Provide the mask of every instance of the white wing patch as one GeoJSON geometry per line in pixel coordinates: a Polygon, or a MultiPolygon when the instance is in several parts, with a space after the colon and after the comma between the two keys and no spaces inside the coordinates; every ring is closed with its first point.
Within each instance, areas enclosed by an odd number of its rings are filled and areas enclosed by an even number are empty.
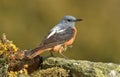
{"type": "Polygon", "coordinates": [[[58,30],[57,33],[59,33],[65,31],[67,29],[60,29],[62,30],[58,30]]]}
{"type": "Polygon", "coordinates": [[[51,33],[47,36],[47,40],[49,38],[56,33],[59,33],[64,31],[67,30],[63,28],[63,24],[59,24],[57,25],[51,29],[51,33]]]}
{"type": "Polygon", "coordinates": [[[54,30],[47,36],[47,40],[49,38],[57,32],[54,30]]]}
{"type": "Polygon", "coordinates": [[[59,33],[65,31],[65,29],[60,29],[62,30],[52,30],[51,33],[47,36],[47,40],[49,38],[56,33],[59,33]]]}

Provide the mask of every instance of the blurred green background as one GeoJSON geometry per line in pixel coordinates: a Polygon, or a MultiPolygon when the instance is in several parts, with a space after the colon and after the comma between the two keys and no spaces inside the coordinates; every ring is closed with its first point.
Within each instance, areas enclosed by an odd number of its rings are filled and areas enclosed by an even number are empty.
{"type": "MultiPolygon", "coordinates": [[[[0,35],[2,35],[2,33],[6,33],[9,40],[13,40],[14,42],[19,48],[24,49],[30,49],[34,48],[39,45],[39,44],[43,38],[49,31],[53,26],[57,24],[63,16],[68,15],[72,15],[76,17],[77,18],[82,18],[84,21],[77,23],[76,26],[78,30],[78,34],[75,42],[73,48],[69,48],[64,54],[65,55],[71,59],[77,59],[94,61],[111,62],[120,63],[120,0],[0,0],[0,35]]],[[[49,54],[46,52],[41,55],[49,54]]]]}

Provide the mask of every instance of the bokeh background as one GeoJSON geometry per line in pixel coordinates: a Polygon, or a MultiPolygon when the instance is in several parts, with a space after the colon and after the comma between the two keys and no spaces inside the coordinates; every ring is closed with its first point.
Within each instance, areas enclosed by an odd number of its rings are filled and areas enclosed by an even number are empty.
{"type": "MultiPolygon", "coordinates": [[[[0,0],[0,35],[2,35],[2,33],[6,33],[7,36],[9,40],[13,40],[16,45],[22,50],[27,49],[32,49],[39,45],[39,44],[43,38],[55,24],[57,24],[63,16],[68,15],[72,15],[78,18],[82,18],[84,21],[77,23],[76,26],[78,30],[78,34],[75,43],[73,44],[73,48],[69,48],[64,54],[65,55],[71,59],[75,59],[86,60],[101,62],[111,62],[120,63],[120,0],[0,0]]],[[[41,55],[45,55],[49,53],[48,52],[46,52],[41,55]]]]}

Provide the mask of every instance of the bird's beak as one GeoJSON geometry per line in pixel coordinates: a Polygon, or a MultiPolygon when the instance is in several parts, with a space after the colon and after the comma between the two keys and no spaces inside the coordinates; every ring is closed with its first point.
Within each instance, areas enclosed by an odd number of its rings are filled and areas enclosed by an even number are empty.
{"type": "Polygon", "coordinates": [[[76,23],[78,21],[82,21],[84,19],[76,19],[76,23]]]}

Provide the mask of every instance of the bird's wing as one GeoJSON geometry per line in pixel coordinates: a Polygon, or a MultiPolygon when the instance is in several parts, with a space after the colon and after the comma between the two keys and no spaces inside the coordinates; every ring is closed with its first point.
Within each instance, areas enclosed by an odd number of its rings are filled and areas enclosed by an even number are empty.
{"type": "Polygon", "coordinates": [[[59,31],[55,33],[50,34],[52,33],[51,32],[47,35],[41,43],[40,46],[39,46],[36,48],[30,51],[27,55],[28,58],[32,58],[36,56],[45,51],[45,50],[53,47],[60,44],[63,44],[68,41],[73,37],[75,32],[74,28],[68,27],[70,28],[68,28],[63,31],[59,31]],[[49,38],[47,37],[50,36],[49,38]]]}
{"type": "Polygon", "coordinates": [[[53,47],[57,45],[62,44],[65,42],[70,40],[74,35],[75,30],[72,28],[70,27],[68,28],[63,31],[57,32],[53,34],[52,34],[53,35],[48,38],[47,38],[50,34],[51,36],[51,32],[52,33],[51,31],[44,39],[41,43],[40,45],[41,49],[43,46],[43,50],[44,48],[48,48],[53,47]]]}

